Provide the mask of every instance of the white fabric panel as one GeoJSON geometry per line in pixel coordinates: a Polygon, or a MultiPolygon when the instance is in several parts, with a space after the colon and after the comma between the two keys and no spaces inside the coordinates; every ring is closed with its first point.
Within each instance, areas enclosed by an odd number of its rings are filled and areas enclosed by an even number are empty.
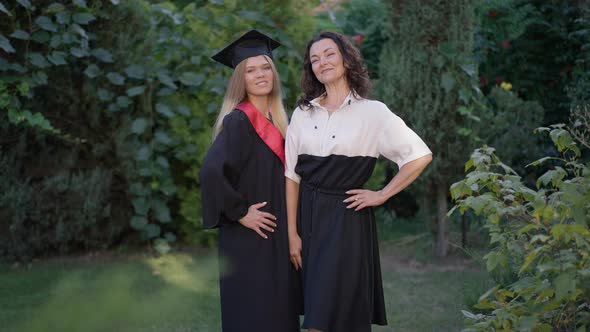
{"type": "Polygon", "coordinates": [[[363,99],[358,99],[350,94],[344,101],[342,105],[330,115],[327,110],[318,103],[319,98],[312,101],[312,107],[304,111],[298,107],[294,112],[287,132],[286,145],[286,167],[285,176],[299,183],[300,179],[295,172],[298,155],[305,154],[323,157],[333,155],[377,157],[381,155],[393,161],[401,167],[407,163],[425,155],[431,154],[430,150],[419,136],[405,124],[403,120],[388,109],[386,105],[378,101],[363,99]]]}

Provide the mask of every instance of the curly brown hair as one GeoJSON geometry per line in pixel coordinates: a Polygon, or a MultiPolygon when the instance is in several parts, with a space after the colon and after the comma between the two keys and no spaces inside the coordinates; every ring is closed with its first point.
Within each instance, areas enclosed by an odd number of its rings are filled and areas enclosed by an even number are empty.
{"type": "Polygon", "coordinates": [[[316,42],[328,38],[334,41],[338,47],[342,55],[345,72],[345,78],[353,94],[358,97],[367,98],[371,90],[371,84],[366,66],[359,50],[350,42],[348,38],[336,32],[325,31],[320,33],[309,41],[307,45],[303,66],[303,71],[301,79],[301,87],[303,94],[298,102],[298,106],[302,109],[312,106],[309,102],[325,93],[325,86],[318,80],[313,72],[310,57],[310,48],[316,42]]]}

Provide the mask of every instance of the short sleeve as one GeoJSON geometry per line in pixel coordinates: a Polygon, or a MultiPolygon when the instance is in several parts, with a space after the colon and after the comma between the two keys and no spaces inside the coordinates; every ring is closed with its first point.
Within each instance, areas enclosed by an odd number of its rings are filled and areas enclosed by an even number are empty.
{"type": "Polygon", "coordinates": [[[247,201],[239,191],[235,188],[235,184],[241,175],[249,157],[253,134],[249,127],[250,123],[246,115],[241,111],[234,110],[223,119],[223,128],[213,143],[206,156],[200,169],[199,176],[202,193],[202,198],[203,224],[205,228],[213,228],[222,226],[226,223],[236,222],[247,213],[249,205],[247,201]]]}
{"type": "Polygon", "coordinates": [[[286,136],[285,145],[285,156],[286,160],[285,171],[285,176],[290,179],[297,183],[300,183],[300,177],[295,171],[297,164],[299,152],[298,129],[298,116],[299,108],[294,111],[294,112],[290,123],[288,127],[286,136]]]}
{"type": "Polygon", "coordinates": [[[412,161],[424,156],[432,153],[425,143],[413,130],[409,128],[401,118],[389,111],[387,117],[384,121],[384,126],[379,138],[378,150],[380,154],[396,163],[399,168],[412,161]]]}

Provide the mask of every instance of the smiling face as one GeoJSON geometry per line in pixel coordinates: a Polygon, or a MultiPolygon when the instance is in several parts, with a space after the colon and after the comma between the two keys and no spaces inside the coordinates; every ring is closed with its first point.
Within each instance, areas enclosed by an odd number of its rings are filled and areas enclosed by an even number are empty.
{"type": "Polygon", "coordinates": [[[331,38],[324,38],[311,45],[310,52],[310,61],[313,73],[320,82],[325,85],[337,82],[345,78],[345,69],[342,55],[336,43],[331,38]]]}
{"type": "Polygon", "coordinates": [[[245,60],[246,64],[245,75],[246,91],[248,95],[259,96],[267,96],[273,91],[273,81],[274,77],[271,65],[263,55],[258,55],[260,56],[251,57],[245,60]]]}

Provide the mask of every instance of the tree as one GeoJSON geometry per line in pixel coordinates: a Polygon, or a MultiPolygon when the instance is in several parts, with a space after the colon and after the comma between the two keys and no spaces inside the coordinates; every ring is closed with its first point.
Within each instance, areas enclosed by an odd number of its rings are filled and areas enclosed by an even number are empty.
{"type": "Polygon", "coordinates": [[[388,7],[390,17],[385,34],[387,41],[381,54],[380,65],[380,81],[377,87],[378,95],[393,111],[404,119],[426,142],[433,151],[434,160],[420,180],[423,189],[421,209],[427,209],[434,201],[436,205],[436,255],[446,256],[448,251],[448,186],[460,176],[462,166],[474,146],[478,118],[476,114],[482,110],[481,94],[477,86],[476,66],[472,55],[475,18],[473,2],[469,0],[435,1],[424,1],[394,0],[388,7]]]}
{"type": "Polygon", "coordinates": [[[379,59],[382,48],[386,41],[384,34],[384,29],[387,13],[383,0],[349,0],[341,3],[340,8],[336,13],[336,23],[345,35],[350,36],[361,52],[365,61],[370,77],[374,80],[379,78],[379,59]]]}
{"type": "Polygon", "coordinates": [[[494,0],[479,2],[476,11],[480,22],[476,34],[476,55],[479,60],[479,70],[484,94],[493,86],[506,82],[511,83],[513,91],[526,100],[536,100],[543,106],[545,113],[542,125],[546,125],[566,121],[569,110],[565,88],[579,77],[579,60],[584,58],[584,54],[588,54],[583,45],[588,42],[588,33],[583,27],[584,13],[588,13],[588,1],[494,0]]]}

